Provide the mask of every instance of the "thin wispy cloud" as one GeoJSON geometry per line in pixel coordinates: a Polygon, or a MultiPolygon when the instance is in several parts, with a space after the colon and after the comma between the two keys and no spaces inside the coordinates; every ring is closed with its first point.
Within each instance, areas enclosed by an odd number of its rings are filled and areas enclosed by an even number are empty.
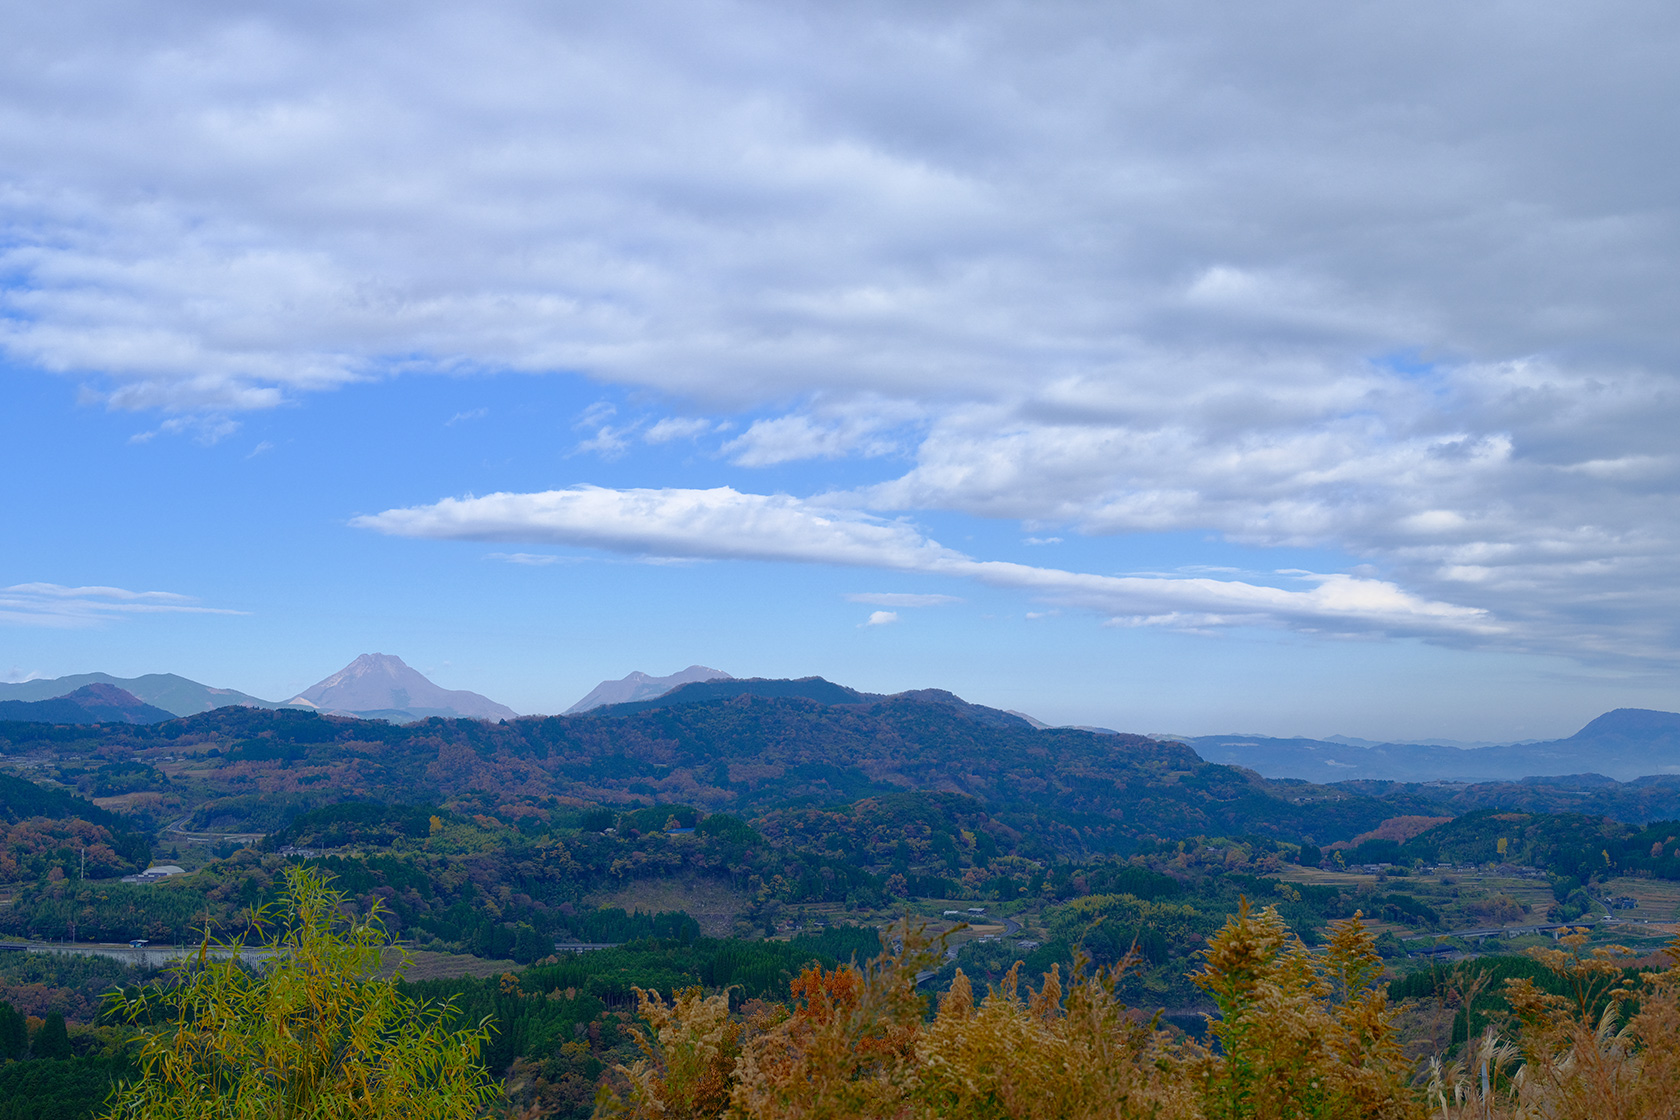
{"type": "Polygon", "coordinates": [[[504,553],[499,552],[486,554],[486,559],[524,566],[530,566],[541,567],[569,561],[571,558],[550,554],[537,554],[521,552],[515,553],[504,553]]]}
{"type": "Polygon", "coordinates": [[[963,602],[960,597],[945,594],[931,593],[852,593],[845,596],[846,600],[851,602],[885,607],[914,608],[938,606],[963,602]]]}
{"type": "Polygon", "coordinates": [[[137,615],[178,614],[238,615],[246,612],[202,606],[190,596],[161,591],[132,591],[116,587],[96,586],[71,587],[49,583],[25,583],[0,589],[0,622],[14,625],[59,628],[89,627],[137,615]]]}

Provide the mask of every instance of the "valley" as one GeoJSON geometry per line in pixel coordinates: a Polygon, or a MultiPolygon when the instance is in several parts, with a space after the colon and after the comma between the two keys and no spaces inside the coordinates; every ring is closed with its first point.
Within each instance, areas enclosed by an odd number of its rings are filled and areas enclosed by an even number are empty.
{"type": "MultiPolygon", "coordinates": [[[[1330,922],[1363,914],[1393,977],[1547,945],[1566,922],[1650,953],[1675,934],[1680,898],[1679,805],[1666,782],[1310,783],[1203,760],[1186,744],[1133,735],[1045,726],[935,690],[874,696],[817,678],[765,682],[712,676],[645,698],[559,717],[368,719],[283,707],[230,706],[151,723],[0,723],[1,939],[36,945],[149,940],[155,947],[260,935],[256,912],[276,898],[286,867],[317,866],[361,909],[380,908],[388,934],[408,953],[412,989],[497,1018],[502,1033],[487,1055],[511,1094],[562,1115],[588,1116],[595,1081],[634,1050],[624,1027],[634,988],[728,987],[732,1003],[784,999],[804,963],[869,959],[882,931],[909,920],[945,941],[920,986],[930,994],[949,987],[959,966],[976,984],[1002,982],[1017,960],[1028,973],[1131,961],[1117,993],[1195,1034],[1211,1005],[1187,978],[1208,938],[1245,902],[1274,909],[1310,945],[1323,940],[1330,922]],[[119,881],[152,862],[184,870],[147,885],[119,881]],[[561,1020],[589,1043],[558,1058],[553,1031],[561,1020]]],[[[21,953],[0,961],[0,999],[40,1010],[99,968],[57,953],[21,953]]],[[[72,1020],[79,1046],[117,1044],[81,997],[72,1020]]]]}

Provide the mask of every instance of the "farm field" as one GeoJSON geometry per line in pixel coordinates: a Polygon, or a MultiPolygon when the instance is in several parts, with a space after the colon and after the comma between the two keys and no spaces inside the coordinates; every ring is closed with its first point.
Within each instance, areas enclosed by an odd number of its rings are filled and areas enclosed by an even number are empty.
{"type": "Polygon", "coordinates": [[[1672,923],[1680,919],[1680,881],[1637,878],[1618,878],[1607,881],[1595,888],[1595,893],[1599,898],[1628,897],[1636,899],[1639,905],[1632,909],[1612,911],[1616,918],[1672,923]]]}
{"type": "MultiPolygon", "coordinates": [[[[1440,912],[1443,932],[1466,929],[1518,927],[1546,922],[1547,911],[1556,900],[1546,880],[1479,872],[1385,876],[1284,865],[1278,876],[1285,881],[1321,886],[1333,886],[1356,895],[1408,895],[1440,912]]],[[[1381,923],[1402,937],[1419,931],[1381,923]]]]}

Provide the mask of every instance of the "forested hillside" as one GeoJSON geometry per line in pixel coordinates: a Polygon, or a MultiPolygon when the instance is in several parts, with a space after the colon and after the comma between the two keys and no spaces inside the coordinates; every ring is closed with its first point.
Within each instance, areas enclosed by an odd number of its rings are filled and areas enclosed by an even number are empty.
{"type": "Polygon", "coordinates": [[[903,790],[949,791],[974,798],[993,812],[1053,821],[1068,851],[1118,850],[1139,837],[1245,833],[1326,841],[1356,834],[1422,800],[1406,792],[1381,800],[1326,787],[1264,781],[1245,771],[1206,763],[1181,744],[1066,729],[1039,730],[1003,713],[910,696],[836,705],[797,697],[740,696],[678,705],[501,722],[434,719],[406,726],[288,711],[228,708],[148,727],[57,728],[25,724],[0,725],[0,749],[7,754],[41,754],[91,790],[98,766],[141,757],[169,779],[164,790],[150,773],[132,779],[135,807],[160,813],[191,809],[197,828],[274,831],[303,809],[351,797],[398,803],[438,803],[520,814],[541,813],[547,799],[618,806],[664,802],[739,813],[772,806],[836,804],[903,790]]]}

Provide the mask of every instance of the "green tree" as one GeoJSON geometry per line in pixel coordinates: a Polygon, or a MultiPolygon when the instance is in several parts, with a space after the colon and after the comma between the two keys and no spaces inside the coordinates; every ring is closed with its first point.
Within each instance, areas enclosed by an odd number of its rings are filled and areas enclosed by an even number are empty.
{"type": "Polygon", "coordinates": [[[36,1058],[49,1059],[66,1059],[73,1056],[64,1017],[61,1013],[53,1012],[48,1015],[40,1028],[36,1032],[32,1045],[32,1052],[36,1058]]]}
{"type": "Polygon", "coordinates": [[[0,1001],[0,1061],[21,1058],[25,1055],[28,1043],[26,1019],[8,1002],[0,1001]]]}
{"type": "MultiPolygon", "coordinates": [[[[478,1058],[488,1027],[448,1030],[451,1005],[418,1004],[400,994],[393,980],[375,978],[385,937],[377,906],[363,918],[345,918],[346,900],[317,869],[291,868],[263,965],[254,967],[240,960],[243,938],[223,943],[206,940],[172,985],[152,985],[131,996],[113,995],[112,1011],[141,1026],[140,1077],[117,1094],[105,1113],[107,1120],[267,1120],[271,1118],[449,1120],[474,1118],[495,1094],[478,1058]]],[[[269,925],[269,914],[259,913],[256,924],[269,925]]]]}

